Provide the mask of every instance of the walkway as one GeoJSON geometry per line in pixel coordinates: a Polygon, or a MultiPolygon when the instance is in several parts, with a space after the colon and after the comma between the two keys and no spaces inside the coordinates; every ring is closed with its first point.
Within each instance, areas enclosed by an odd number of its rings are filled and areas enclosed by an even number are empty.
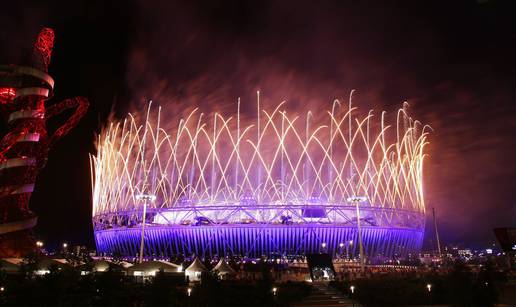
{"type": "Polygon", "coordinates": [[[361,307],[358,303],[346,297],[336,290],[330,287],[329,287],[327,283],[314,283],[313,285],[311,294],[300,302],[292,305],[294,307],[321,306],[329,307],[333,306],[346,307],[361,307]]]}

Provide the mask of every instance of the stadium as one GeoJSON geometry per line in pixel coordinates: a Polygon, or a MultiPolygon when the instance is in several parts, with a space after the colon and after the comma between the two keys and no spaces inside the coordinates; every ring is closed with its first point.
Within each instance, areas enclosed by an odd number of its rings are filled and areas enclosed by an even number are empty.
{"type": "Polygon", "coordinates": [[[325,110],[292,112],[284,102],[271,109],[261,108],[259,94],[253,117],[240,111],[240,101],[231,116],[216,113],[207,115],[196,109],[181,117],[164,116],[165,110],[149,104],[146,114],[131,114],[123,121],[110,123],[98,136],[96,154],[91,156],[93,210],[92,215],[97,252],[103,254],[117,254],[130,257],[138,255],[143,241],[145,257],[171,257],[177,255],[262,257],[284,257],[323,252],[333,255],[358,255],[359,241],[368,257],[408,256],[420,252],[425,224],[425,208],[423,190],[423,163],[428,128],[408,117],[405,106],[393,115],[393,125],[386,124],[386,112],[376,116],[373,111],[362,113],[349,102],[344,105],[336,100],[325,110]]]}

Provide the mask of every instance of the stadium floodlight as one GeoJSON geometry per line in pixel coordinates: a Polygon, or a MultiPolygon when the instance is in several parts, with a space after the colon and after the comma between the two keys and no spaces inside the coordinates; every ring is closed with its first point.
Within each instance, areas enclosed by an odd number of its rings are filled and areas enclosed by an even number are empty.
{"type": "Polygon", "coordinates": [[[362,232],[360,220],[360,214],[359,203],[367,201],[367,197],[363,196],[352,196],[347,199],[347,200],[355,205],[356,209],[357,230],[358,234],[359,246],[359,253],[360,261],[361,273],[364,274],[365,270],[365,256],[363,246],[362,236],[362,232]]]}
{"type": "Polygon", "coordinates": [[[139,263],[143,263],[144,249],[144,240],[145,236],[144,232],[145,230],[146,216],[147,206],[147,202],[153,202],[156,200],[156,196],[151,194],[139,194],[135,196],[137,200],[143,201],[143,207],[142,220],[141,233],[140,248],[139,259],[139,263]]]}
{"type": "Polygon", "coordinates": [[[347,198],[347,202],[355,204],[356,203],[360,203],[365,202],[367,201],[367,197],[363,196],[352,196],[347,198]]]}
{"type": "Polygon", "coordinates": [[[143,201],[154,202],[156,200],[156,196],[151,194],[139,194],[135,196],[136,200],[143,201]]]}

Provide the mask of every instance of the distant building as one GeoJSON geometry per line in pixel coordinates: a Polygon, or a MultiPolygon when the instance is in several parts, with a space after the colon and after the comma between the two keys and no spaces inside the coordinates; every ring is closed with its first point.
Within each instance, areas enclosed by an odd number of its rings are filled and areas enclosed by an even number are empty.
{"type": "Polygon", "coordinates": [[[494,231],[496,237],[503,251],[507,253],[512,253],[516,252],[516,228],[505,227],[503,228],[495,228],[494,231]]]}

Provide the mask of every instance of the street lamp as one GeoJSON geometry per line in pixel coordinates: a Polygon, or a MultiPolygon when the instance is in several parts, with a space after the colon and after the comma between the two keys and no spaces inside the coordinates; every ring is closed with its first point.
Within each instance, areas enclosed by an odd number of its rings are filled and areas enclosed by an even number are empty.
{"type": "Polygon", "coordinates": [[[63,249],[65,249],[69,246],[68,245],[66,242],[62,244],[63,249]]]}
{"type": "Polygon", "coordinates": [[[427,284],[426,287],[429,293],[430,291],[431,293],[432,285],[431,284],[427,284]]]}
{"type": "Polygon", "coordinates": [[[139,263],[143,263],[144,243],[144,235],[145,225],[146,213],[147,203],[148,201],[153,202],[156,200],[156,196],[151,194],[138,194],[140,195],[136,195],[136,199],[144,202],[143,211],[142,222],[141,233],[140,252],[139,259],[139,263]]]}
{"type": "Polygon", "coordinates": [[[36,244],[37,247],[42,248],[44,244],[43,243],[42,241],[37,241],[36,244]]]}
{"type": "Polygon", "coordinates": [[[277,288],[275,287],[273,287],[272,290],[274,296],[275,296],[277,292],[277,288]]]}
{"type": "Polygon", "coordinates": [[[363,247],[362,236],[360,220],[360,216],[359,203],[367,201],[367,198],[362,196],[355,196],[347,198],[349,199],[346,200],[351,203],[355,204],[356,210],[357,228],[358,232],[359,248],[360,261],[361,271],[363,275],[365,271],[365,257],[363,247]]]}
{"type": "Polygon", "coordinates": [[[324,242],[321,244],[322,250],[323,254],[324,253],[326,249],[327,244],[324,242]]]}
{"type": "Polygon", "coordinates": [[[192,290],[193,289],[189,288],[187,290],[187,294],[190,298],[191,294],[192,290]]]}
{"type": "Polygon", "coordinates": [[[354,294],[355,286],[351,285],[350,288],[351,293],[354,294]]]}

